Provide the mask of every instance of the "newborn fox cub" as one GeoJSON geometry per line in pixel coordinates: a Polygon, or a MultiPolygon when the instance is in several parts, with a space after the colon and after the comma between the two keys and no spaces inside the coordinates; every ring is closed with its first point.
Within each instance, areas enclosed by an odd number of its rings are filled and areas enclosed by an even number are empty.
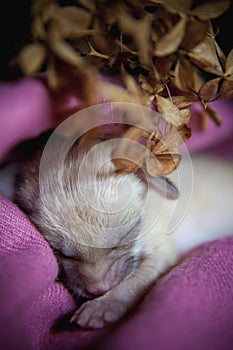
{"type": "MultiPolygon", "coordinates": [[[[41,152],[32,160],[25,163],[20,171],[15,200],[38,228],[55,252],[60,268],[61,279],[71,292],[87,299],[76,311],[70,320],[85,328],[100,328],[114,323],[124,316],[141,298],[161,274],[165,272],[175,264],[180,255],[200,243],[214,239],[231,233],[233,226],[233,221],[231,213],[233,193],[232,186],[232,166],[224,163],[219,167],[215,160],[199,158],[193,159],[194,173],[194,185],[193,190],[190,181],[183,181],[180,185],[180,196],[173,182],[164,177],[153,178],[141,170],[134,173],[118,173],[111,159],[113,150],[116,146],[115,140],[96,143],[88,148],[83,148],[81,143],[73,143],[62,164],[53,154],[41,164],[41,152]],[[168,224],[177,229],[168,234],[168,224]],[[185,194],[192,192],[191,202],[185,194]]],[[[192,174],[187,174],[187,160],[183,159],[178,168],[184,179],[190,179],[192,174]]]]}

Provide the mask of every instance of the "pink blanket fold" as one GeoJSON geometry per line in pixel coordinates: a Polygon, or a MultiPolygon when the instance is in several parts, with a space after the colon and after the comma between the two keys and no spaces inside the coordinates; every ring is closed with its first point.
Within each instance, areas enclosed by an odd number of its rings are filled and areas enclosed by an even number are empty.
{"type": "Polygon", "coordinates": [[[56,280],[58,270],[56,260],[51,249],[39,232],[35,229],[22,212],[11,202],[1,197],[0,202],[1,217],[0,224],[1,237],[0,242],[0,297],[1,309],[0,324],[1,350],[60,350],[86,349],[111,350],[171,349],[180,350],[184,349],[195,350],[209,349],[214,350],[232,350],[233,340],[233,237],[203,245],[190,253],[174,268],[159,280],[138,306],[123,320],[117,325],[108,329],[97,331],[83,331],[69,324],[68,320],[76,306],[72,297],[62,284],[56,280]]]}

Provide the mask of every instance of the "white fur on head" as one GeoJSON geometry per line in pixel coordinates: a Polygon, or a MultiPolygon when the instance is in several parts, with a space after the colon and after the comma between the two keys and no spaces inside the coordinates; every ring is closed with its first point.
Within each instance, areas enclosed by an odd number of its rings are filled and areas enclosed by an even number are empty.
{"type": "MultiPolygon", "coordinates": [[[[143,214],[144,202],[143,197],[145,190],[145,186],[136,174],[132,173],[128,174],[116,174],[114,165],[111,161],[112,146],[114,148],[114,142],[104,142],[92,147],[89,151],[80,150],[73,155],[67,158],[64,164],[58,164],[52,167],[43,168],[43,177],[44,181],[40,181],[41,205],[41,214],[46,225],[46,230],[51,238],[61,235],[64,239],[84,245],[109,248],[123,244],[127,244],[133,238],[126,234],[135,226],[139,219],[143,214]]],[[[133,235],[134,240],[137,235],[133,235]]]]}

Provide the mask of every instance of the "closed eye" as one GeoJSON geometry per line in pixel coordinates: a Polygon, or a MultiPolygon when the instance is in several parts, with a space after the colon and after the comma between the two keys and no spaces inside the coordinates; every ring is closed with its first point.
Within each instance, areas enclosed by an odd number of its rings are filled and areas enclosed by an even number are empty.
{"type": "Polygon", "coordinates": [[[57,249],[53,249],[54,252],[56,256],[62,259],[67,259],[75,261],[79,260],[76,258],[77,257],[65,255],[64,253],[57,249]]]}

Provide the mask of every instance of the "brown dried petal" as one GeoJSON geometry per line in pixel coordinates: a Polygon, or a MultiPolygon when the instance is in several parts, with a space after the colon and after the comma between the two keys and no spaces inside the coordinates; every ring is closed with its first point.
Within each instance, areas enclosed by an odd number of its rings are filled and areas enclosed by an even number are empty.
{"type": "Polygon", "coordinates": [[[162,167],[162,173],[163,175],[167,175],[173,172],[177,167],[178,166],[181,159],[181,154],[177,153],[173,153],[167,152],[169,153],[157,154],[156,153],[156,157],[157,159],[160,163],[162,167]]]}
{"type": "Polygon", "coordinates": [[[55,23],[52,23],[54,24],[50,26],[49,37],[49,44],[51,49],[58,58],[63,61],[71,65],[79,68],[84,66],[84,62],[83,60],[72,46],[67,42],[61,38],[60,34],[59,29],[55,23]]]}
{"type": "Polygon", "coordinates": [[[181,48],[182,48],[187,51],[190,51],[204,39],[206,34],[209,27],[209,21],[203,21],[198,19],[192,18],[188,21],[186,28],[185,36],[182,43],[181,48]]]}
{"type": "Polygon", "coordinates": [[[98,81],[98,87],[99,91],[100,91],[107,96],[108,96],[108,100],[114,102],[122,102],[137,103],[137,101],[133,95],[131,94],[125,89],[115,84],[109,82],[103,81],[98,81]]]}
{"type": "Polygon", "coordinates": [[[215,98],[216,95],[218,91],[219,84],[221,80],[221,78],[217,78],[210,80],[203,84],[198,92],[198,95],[200,99],[206,101],[210,101],[215,98]]]}
{"type": "Polygon", "coordinates": [[[204,78],[203,72],[200,71],[197,67],[193,66],[194,72],[194,90],[195,92],[199,91],[200,87],[204,84],[205,80],[205,76],[204,78]]]}
{"type": "Polygon", "coordinates": [[[150,65],[151,61],[150,56],[150,51],[151,47],[150,42],[150,27],[152,19],[152,15],[148,14],[141,19],[136,19],[129,15],[124,11],[120,10],[116,12],[117,21],[120,28],[122,32],[132,37],[137,48],[139,52],[138,53],[141,63],[146,65],[150,65]]]}
{"type": "Polygon", "coordinates": [[[217,55],[220,61],[222,66],[225,67],[226,63],[226,57],[222,50],[216,41],[216,39],[214,42],[217,55]]]}
{"type": "Polygon", "coordinates": [[[231,49],[226,59],[225,70],[225,74],[228,76],[233,75],[233,49],[231,49]]]}
{"type": "Polygon", "coordinates": [[[117,146],[112,152],[111,157],[113,163],[117,168],[119,170],[125,172],[132,172],[136,170],[143,165],[144,161],[145,155],[147,151],[146,147],[138,142],[141,137],[143,132],[141,128],[133,127],[126,132],[120,142],[117,146]]]}
{"type": "Polygon", "coordinates": [[[194,48],[194,49],[187,53],[191,60],[192,61],[200,68],[207,72],[218,75],[222,75],[222,68],[218,59],[217,52],[216,54],[215,42],[214,38],[209,34],[207,34],[204,40],[194,48]]]}
{"type": "Polygon", "coordinates": [[[168,99],[170,98],[165,98],[158,95],[159,96],[156,96],[158,110],[159,112],[168,123],[170,123],[176,127],[178,127],[184,124],[184,120],[182,114],[178,108],[168,99]]]}
{"type": "Polygon", "coordinates": [[[172,101],[174,105],[180,109],[184,108],[191,105],[193,103],[199,100],[197,99],[195,95],[193,98],[184,96],[172,96],[172,101]]]}
{"type": "Polygon", "coordinates": [[[127,90],[130,94],[134,100],[134,102],[144,106],[149,107],[151,103],[152,97],[149,95],[143,95],[142,90],[141,90],[139,85],[138,85],[133,77],[128,74],[125,74],[123,77],[124,82],[127,90]]]}
{"type": "MultiPolygon", "coordinates": [[[[51,21],[54,17],[54,14],[60,11],[60,6],[54,1],[48,0],[46,5],[43,7],[45,8],[40,10],[42,11],[36,14],[39,15],[44,26],[46,28],[47,26],[51,21]]],[[[46,0],[43,2],[46,3],[46,0]]],[[[33,1],[36,2],[38,1],[33,1]]],[[[41,0],[40,2],[42,2],[41,0]]]]}
{"type": "Polygon", "coordinates": [[[194,76],[194,69],[192,64],[188,60],[181,56],[176,65],[175,72],[175,78],[173,79],[173,83],[179,90],[184,91],[190,91],[195,90],[194,81],[195,81],[194,76]]]}
{"type": "Polygon", "coordinates": [[[230,4],[231,1],[229,0],[216,0],[214,1],[210,0],[208,1],[207,1],[203,4],[192,9],[192,14],[202,19],[213,19],[218,17],[224,13],[228,8],[230,4]]]}
{"type": "Polygon", "coordinates": [[[75,66],[79,68],[84,66],[84,62],[83,60],[75,50],[75,49],[66,42],[63,40],[57,40],[53,43],[52,48],[53,50],[56,55],[62,60],[66,62],[71,65],[75,66]]]}
{"type": "Polygon", "coordinates": [[[167,175],[171,173],[176,169],[179,164],[181,157],[180,153],[174,149],[172,152],[166,151],[168,152],[161,153],[157,153],[153,158],[153,156],[146,158],[145,162],[147,171],[150,175],[154,177],[163,175],[167,175]]]}
{"type": "Polygon", "coordinates": [[[59,89],[60,85],[60,78],[57,71],[54,57],[52,57],[50,56],[48,60],[47,66],[48,78],[48,84],[51,89],[56,91],[57,90],[59,89]]]}
{"type": "Polygon", "coordinates": [[[139,141],[141,137],[146,137],[146,138],[150,136],[150,133],[143,129],[135,126],[133,126],[126,131],[124,135],[124,138],[135,141],[139,141]]]}
{"type": "Polygon", "coordinates": [[[186,16],[183,16],[167,33],[157,40],[155,48],[153,52],[154,55],[160,57],[167,56],[173,53],[177,50],[181,43],[183,39],[185,33],[185,29],[187,21],[187,20],[186,16]]]}
{"type": "Polygon", "coordinates": [[[224,79],[220,89],[219,91],[219,95],[216,100],[230,99],[233,98],[233,79],[224,79]]]}
{"type": "Polygon", "coordinates": [[[90,11],[93,12],[97,11],[96,10],[95,5],[93,1],[94,0],[76,0],[78,4],[79,4],[84,8],[85,8],[90,11]]]}
{"type": "Polygon", "coordinates": [[[18,57],[19,63],[20,66],[24,74],[28,75],[32,75],[40,69],[46,58],[47,51],[44,45],[39,43],[33,43],[24,47],[20,52],[18,57]]]}
{"type": "MultiPolygon", "coordinates": [[[[191,113],[190,109],[182,109],[181,112],[183,116],[185,124],[188,125],[190,123],[191,117],[191,113]]],[[[191,136],[192,135],[188,136],[191,137],[191,136]]]]}
{"type": "Polygon", "coordinates": [[[32,36],[34,40],[46,40],[47,32],[46,34],[46,29],[42,20],[41,17],[36,17],[33,21],[31,27],[32,36]]]}
{"type": "Polygon", "coordinates": [[[186,125],[184,125],[176,129],[174,128],[158,141],[154,147],[153,146],[152,152],[155,154],[159,153],[164,152],[167,150],[170,150],[176,147],[184,142],[191,137],[191,128],[186,125]]]}
{"type": "Polygon", "coordinates": [[[195,117],[198,118],[198,124],[197,124],[199,128],[200,131],[204,132],[208,130],[210,122],[210,119],[208,113],[204,110],[200,111],[195,113],[195,117]]]}
{"type": "Polygon", "coordinates": [[[153,94],[154,90],[151,85],[148,81],[146,77],[145,77],[141,74],[139,74],[138,79],[138,81],[142,89],[146,91],[147,93],[152,94],[153,94]]]}
{"type": "Polygon", "coordinates": [[[156,57],[154,60],[154,62],[153,69],[150,75],[156,75],[152,73],[154,73],[154,69],[156,69],[156,72],[158,72],[159,77],[161,81],[165,81],[167,78],[170,72],[170,70],[174,62],[174,60],[173,56],[169,56],[167,57],[156,57]]]}
{"type": "Polygon", "coordinates": [[[39,0],[35,1],[32,1],[31,12],[33,16],[38,15],[39,15],[48,7],[54,4],[55,4],[56,0],[39,0]]]}
{"type": "Polygon", "coordinates": [[[160,1],[152,0],[152,2],[159,3],[161,3],[169,10],[176,13],[187,13],[190,8],[192,4],[193,0],[168,0],[160,1]]]}
{"type": "Polygon", "coordinates": [[[128,74],[124,74],[123,78],[127,91],[128,91],[136,96],[138,96],[139,97],[141,93],[138,85],[135,80],[132,76],[128,74]]]}
{"type": "Polygon", "coordinates": [[[113,163],[121,172],[131,172],[136,170],[143,165],[144,161],[146,155],[149,151],[144,145],[140,143],[141,139],[144,138],[149,139],[150,133],[143,129],[135,126],[133,126],[125,132],[123,137],[120,141],[116,148],[113,150],[111,155],[113,163]]]}
{"type": "Polygon", "coordinates": [[[72,6],[67,6],[60,8],[59,11],[54,12],[54,19],[59,22],[59,26],[61,29],[61,33],[64,38],[81,37],[79,36],[87,35],[90,31],[88,30],[91,20],[91,14],[88,12],[80,8],[72,6]]]}
{"type": "Polygon", "coordinates": [[[160,163],[156,158],[155,156],[150,156],[152,157],[147,157],[145,161],[146,167],[146,169],[149,175],[152,175],[150,176],[155,177],[163,175],[163,169],[160,163]]]}
{"type": "Polygon", "coordinates": [[[97,17],[95,20],[93,25],[94,29],[96,32],[93,36],[93,40],[95,48],[96,49],[103,53],[109,53],[111,46],[112,46],[107,34],[108,33],[103,30],[103,23],[102,23],[100,18],[97,17]]]}
{"type": "Polygon", "coordinates": [[[135,163],[129,160],[122,158],[113,158],[112,161],[115,166],[117,170],[117,172],[122,173],[130,173],[135,172],[142,166],[143,162],[141,164],[137,162],[138,163],[135,163]]]}
{"type": "Polygon", "coordinates": [[[219,116],[215,110],[214,110],[208,105],[205,111],[206,111],[206,112],[210,118],[214,121],[217,126],[221,126],[222,122],[221,118],[219,116]]]}

